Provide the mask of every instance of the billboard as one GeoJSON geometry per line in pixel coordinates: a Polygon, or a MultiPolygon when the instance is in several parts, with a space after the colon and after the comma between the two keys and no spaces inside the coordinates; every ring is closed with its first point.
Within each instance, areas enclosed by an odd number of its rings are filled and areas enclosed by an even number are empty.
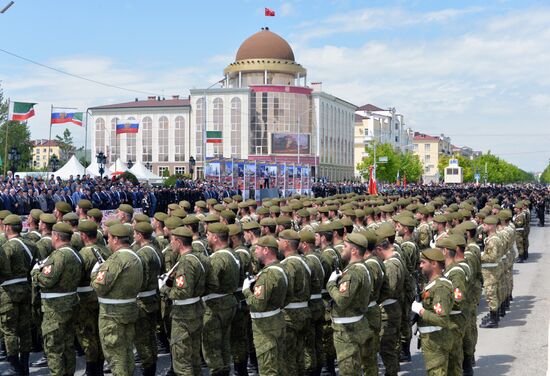
{"type": "Polygon", "coordinates": [[[281,133],[271,133],[271,154],[310,154],[310,134],[303,134],[281,133]]]}

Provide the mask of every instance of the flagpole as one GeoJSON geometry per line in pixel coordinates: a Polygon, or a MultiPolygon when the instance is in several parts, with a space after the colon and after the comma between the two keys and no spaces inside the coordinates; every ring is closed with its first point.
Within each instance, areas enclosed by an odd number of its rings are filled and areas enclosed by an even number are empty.
{"type": "MultiPolygon", "coordinates": [[[[87,162],[87,150],[88,126],[88,119],[89,109],[86,110],[85,125],[85,140],[84,157],[84,161],[87,162]]],[[[86,175],[87,163],[85,163],[84,170],[84,176],[86,175]]]]}
{"type": "MultiPolygon", "coordinates": [[[[51,105],[50,114],[50,122],[49,131],[48,150],[48,166],[50,163],[51,145],[52,126],[52,119],[53,109],[53,105],[51,105]]],[[[59,158],[62,156],[58,156],[59,158]]]]}
{"type": "Polygon", "coordinates": [[[10,107],[11,103],[10,102],[10,98],[8,98],[8,118],[5,124],[6,128],[5,147],[4,162],[3,160],[4,168],[4,175],[6,175],[7,171],[7,156],[8,134],[9,136],[8,131],[9,128],[8,123],[10,120],[10,116],[9,118],[10,112],[10,107]]]}

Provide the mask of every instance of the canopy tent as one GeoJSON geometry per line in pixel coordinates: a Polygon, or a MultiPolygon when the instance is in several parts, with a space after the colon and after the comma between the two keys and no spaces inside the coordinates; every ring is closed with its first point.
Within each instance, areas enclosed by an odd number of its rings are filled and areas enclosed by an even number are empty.
{"type": "Polygon", "coordinates": [[[121,161],[120,156],[115,162],[114,164],[110,166],[109,171],[110,169],[110,174],[122,173],[123,172],[128,171],[127,164],[121,161]]]}
{"type": "Polygon", "coordinates": [[[162,177],[159,176],[155,174],[145,167],[142,163],[138,161],[134,165],[129,171],[136,176],[137,179],[142,180],[162,180],[162,177]]]}
{"type": "Polygon", "coordinates": [[[75,179],[76,175],[84,175],[85,169],[83,165],[79,162],[77,158],[73,155],[65,165],[53,173],[56,177],[60,177],[62,179],[68,179],[72,175],[75,179]]]}
{"type": "MultiPolygon", "coordinates": [[[[86,168],[86,174],[90,174],[92,176],[100,176],[99,169],[99,164],[98,164],[96,159],[93,159],[91,164],[86,168]]],[[[111,172],[108,166],[104,166],[105,172],[104,170],[103,176],[110,176],[111,172]]]]}

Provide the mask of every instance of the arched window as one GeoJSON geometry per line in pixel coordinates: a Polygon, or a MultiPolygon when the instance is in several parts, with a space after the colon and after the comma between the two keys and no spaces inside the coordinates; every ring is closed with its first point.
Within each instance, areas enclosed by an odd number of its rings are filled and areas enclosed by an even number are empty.
{"type": "Polygon", "coordinates": [[[175,161],[185,161],[185,120],[183,116],[177,116],[175,119],[175,161]]]}
{"type": "MultiPolygon", "coordinates": [[[[213,131],[223,131],[223,101],[220,97],[213,100],[213,131]]],[[[213,144],[213,157],[221,157],[223,153],[223,143],[219,144],[213,144]]],[[[222,135],[223,138],[223,132],[222,135]]]]}
{"type": "Polygon", "coordinates": [[[151,117],[147,116],[142,119],[141,129],[142,135],[142,162],[152,162],[152,121],[151,117]]]}
{"type": "Polygon", "coordinates": [[[169,134],[168,130],[169,124],[168,118],[165,116],[161,116],[159,119],[158,142],[159,149],[158,150],[158,162],[168,162],[168,144],[169,134]]]}
{"type": "Polygon", "coordinates": [[[105,143],[106,139],[105,130],[105,120],[102,118],[97,118],[95,124],[95,146],[96,154],[100,152],[100,151],[105,153],[106,152],[105,143]]]}
{"type": "Polygon", "coordinates": [[[120,152],[118,135],[116,133],[116,126],[118,122],[118,118],[114,117],[111,121],[111,128],[110,149],[110,161],[114,163],[119,156],[119,152],[120,152]]]}
{"type": "Polygon", "coordinates": [[[205,119],[204,112],[204,107],[205,102],[204,98],[199,98],[196,102],[195,129],[196,127],[196,155],[195,159],[198,161],[203,161],[203,149],[204,145],[203,136],[203,129],[205,119]]]}
{"type": "Polygon", "coordinates": [[[241,98],[233,98],[231,101],[231,154],[233,158],[241,158],[241,98]]]}

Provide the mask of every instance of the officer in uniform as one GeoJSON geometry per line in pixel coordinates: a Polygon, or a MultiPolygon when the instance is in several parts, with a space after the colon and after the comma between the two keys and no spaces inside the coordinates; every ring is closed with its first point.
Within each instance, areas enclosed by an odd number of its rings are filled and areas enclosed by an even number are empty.
{"type": "Polygon", "coordinates": [[[485,242],[484,251],[481,255],[482,268],[482,272],[486,297],[489,308],[489,315],[486,320],[480,324],[480,328],[498,328],[499,314],[499,308],[500,304],[498,294],[498,288],[500,281],[501,272],[499,263],[501,255],[502,244],[499,238],[496,234],[496,226],[499,220],[494,216],[488,216],[484,219],[483,228],[487,235],[485,242]]]}
{"type": "Polygon", "coordinates": [[[96,264],[92,273],[91,284],[98,296],[99,308],[99,320],[98,324],[103,353],[114,375],[133,375],[134,369],[134,356],[133,351],[135,331],[135,323],[138,317],[138,309],[136,301],[136,297],[139,292],[143,282],[143,268],[141,258],[130,249],[131,229],[127,226],[120,224],[115,224],[109,228],[109,247],[113,254],[103,264],[96,264]]]}
{"type": "Polygon", "coordinates": [[[514,205],[514,212],[515,214],[512,221],[515,227],[516,235],[515,239],[518,252],[518,256],[514,262],[523,263],[526,258],[525,253],[524,234],[526,227],[526,220],[525,213],[523,210],[523,205],[520,201],[514,205]]]}
{"type": "Polygon", "coordinates": [[[32,209],[27,219],[28,232],[25,235],[25,237],[35,243],[39,241],[41,237],[39,230],[39,226],[40,216],[44,213],[39,209],[32,209]]]}
{"type": "Polygon", "coordinates": [[[421,336],[423,353],[427,375],[432,376],[447,375],[448,370],[449,356],[453,343],[452,325],[449,317],[453,303],[453,290],[452,283],[442,276],[445,258],[441,250],[434,248],[423,249],[420,258],[420,267],[424,275],[429,282],[424,288],[421,294],[421,302],[414,301],[410,310],[419,315],[418,328],[421,336]]]}
{"type": "Polygon", "coordinates": [[[286,273],[280,265],[277,258],[278,248],[277,240],[271,236],[264,236],[259,239],[254,250],[256,256],[260,264],[264,266],[255,279],[245,279],[242,287],[250,312],[254,341],[260,374],[268,376],[278,376],[285,373],[284,345],[285,331],[285,321],[282,311],[286,299],[288,280],[286,273]]]}
{"type": "Polygon", "coordinates": [[[95,264],[107,260],[112,253],[108,248],[98,243],[97,234],[97,223],[87,220],[79,222],[78,229],[84,246],[79,252],[83,262],[83,273],[77,290],[80,302],[79,306],[76,329],[77,338],[84,351],[86,359],[86,375],[101,375],[103,368],[103,364],[104,358],[101,349],[98,325],[99,307],[96,293],[90,285],[91,279],[91,272],[95,264]]]}
{"type": "Polygon", "coordinates": [[[42,333],[44,340],[44,348],[51,374],[55,376],[71,375],[75,373],[76,361],[74,345],[76,317],[78,302],[77,288],[81,278],[83,266],[81,257],[70,245],[70,240],[73,233],[72,229],[67,223],[56,223],[52,230],[52,244],[55,249],[44,263],[36,264],[32,271],[33,282],[40,287],[43,314],[42,333]]]}
{"type": "Polygon", "coordinates": [[[365,356],[365,348],[368,337],[371,335],[365,313],[367,313],[371,289],[371,281],[368,269],[363,262],[364,254],[368,245],[366,238],[362,235],[353,233],[348,235],[342,251],[342,258],[348,265],[343,272],[336,270],[330,275],[327,285],[327,289],[333,301],[331,313],[334,332],[333,336],[339,367],[339,374],[353,376],[361,374],[361,366],[362,360],[365,356]]]}
{"type": "Polygon", "coordinates": [[[87,211],[87,219],[96,223],[98,227],[97,234],[97,238],[98,244],[102,245],[107,246],[107,242],[105,238],[104,234],[101,228],[101,225],[103,216],[102,211],[96,208],[94,208],[87,211]]]}

